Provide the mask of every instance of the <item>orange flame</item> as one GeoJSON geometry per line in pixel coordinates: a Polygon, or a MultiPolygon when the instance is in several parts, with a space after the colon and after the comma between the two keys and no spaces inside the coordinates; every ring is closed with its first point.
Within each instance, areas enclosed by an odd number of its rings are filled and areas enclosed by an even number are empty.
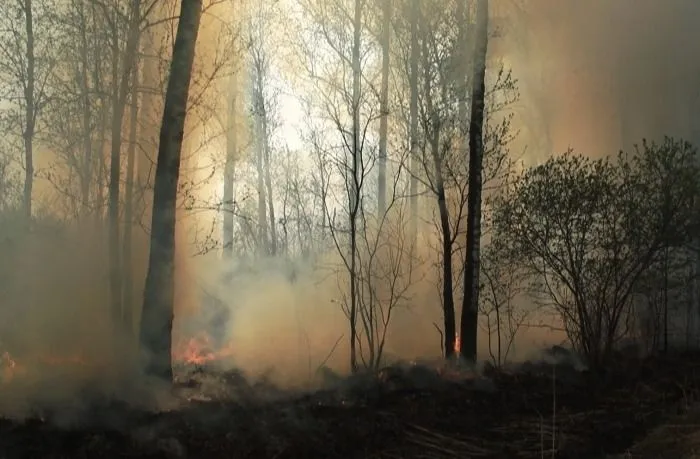
{"type": "Polygon", "coordinates": [[[208,335],[202,333],[185,341],[176,347],[173,351],[173,359],[180,362],[197,365],[202,365],[211,362],[227,358],[233,356],[232,347],[230,344],[219,350],[214,350],[211,339],[208,335]]]}
{"type": "Polygon", "coordinates": [[[456,335],[454,345],[454,351],[456,355],[459,355],[461,350],[460,337],[458,333],[456,333],[456,335]]]}

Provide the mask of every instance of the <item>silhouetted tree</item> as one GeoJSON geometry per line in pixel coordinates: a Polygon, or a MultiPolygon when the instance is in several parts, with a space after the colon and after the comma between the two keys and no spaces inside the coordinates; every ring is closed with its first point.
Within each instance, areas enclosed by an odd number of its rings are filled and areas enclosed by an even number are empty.
{"type": "Polygon", "coordinates": [[[172,366],[171,361],[174,294],[174,271],[176,207],[181,153],[186,114],[186,108],[202,9],[202,0],[182,0],[179,20],[166,92],[165,105],[161,127],[154,190],[149,263],[145,287],[140,340],[144,348],[149,352],[146,370],[148,374],[168,381],[172,381],[172,366]]]}

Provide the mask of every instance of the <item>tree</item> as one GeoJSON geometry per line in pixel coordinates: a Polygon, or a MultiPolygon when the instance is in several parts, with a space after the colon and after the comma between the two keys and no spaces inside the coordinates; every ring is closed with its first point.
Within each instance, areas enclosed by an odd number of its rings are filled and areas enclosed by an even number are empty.
{"type": "Polygon", "coordinates": [[[464,289],[461,320],[460,349],[463,357],[472,362],[476,362],[480,279],[479,275],[481,234],[484,140],[485,82],[488,35],[488,0],[479,0],[477,7],[477,23],[474,74],[472,81],[469,138],[469,162],[466,247],[465,256],[464,289]]]}
{"type": "Polygon", "coordinates": [[[186,114],[186,108],[202,9],[202,0],[182,0],[166,93],[154,187],[154,191],[149,261],[145,287],[140,340],[144,348],[150,353],[146,369],[148,374],[167,381],[172,381],[172,367],[171,362],[174,289],[175,224],[177,192],[180,168],[180,161],[186,114]]]}
{"type": "Polygon", "coordinates": [[[700,164],[696,151],[688,143],[667,138],[662,144],[644,142],[634,156],[622,153],[613,158],[594,160],[569,152],[523,172],[508,189],[496,198],[494,205],[494,238],[507,245],[512,255],[527,272],[536,296],[558,313],[573,344],[594,368],[600,368],[608,361],[614,346],[628,331],[626,327],[635,292],[644,276],[669,247],[678,247],[690,243],[689,236],[697,227],[696,203],[699,196],[700,164]]]}
{"type": "Polygon", "coordinates": [[[418,122],[419,124],[418,104],[419,90],[418,81],[419,77],[418,72],[418,68],[420,56],[418,23],[420,18],[420,0],[410,0],[410,60],[409,67],[410,102],[409,115],[410,133],[409,131],[411,156],[410,169],[411,174],[409,195],[411,204],[411,229],[415,241],[418,231],[418,176],[420,160],[419,153],[418,122]]]}
{"type": "Polygon", "coordinates": [[[119,207],[121,167],[121,153],[123,122],[124,114],[130,90],[130,82],[133,68],[136,63],[142,11],[141,0],[131,0],[128,15],[127,43],[122,53],[119,41],[119,23],[120,13],[117,8],[111,11],[103,5],[106,22],[110,25],[111,31],[112,72],[111,137],[109,184],[108,224],[109,242],[111,306],[115,324],[123,322],[122,300],[123,288],[120,256],[119,207]]]}
{"type": "Polygon", "coordinates": [[[389,95],[390,52],[391,22],[391,4],[392,0],[382,0],[382,22],[381,35],[382,57],[380,108],[379,147],[378,182],[378,214],[384,214],[386,208],[386,173],[389,109],[388,105],[389,95]]]}
{"type": "Polygon", "coordinates": [[[55,7],[48,2],[33,0],[15,0],[4,2],[0,9],[0,14],[5,24],[0,33],[0,83],[4,86],[0,93],[0,99],[10,103],[5,120],[9,123],[7,127],[9,131],[21,131],[21,139],[23,147],[24,176],[23,205],[24,225],[29,228],[32,212],[32,193],[35,173],[34,166],[34,143],[41,114],[49,100],[49,80],[54,64],[52,56],[52,40],[51,9],[55,7]]]}

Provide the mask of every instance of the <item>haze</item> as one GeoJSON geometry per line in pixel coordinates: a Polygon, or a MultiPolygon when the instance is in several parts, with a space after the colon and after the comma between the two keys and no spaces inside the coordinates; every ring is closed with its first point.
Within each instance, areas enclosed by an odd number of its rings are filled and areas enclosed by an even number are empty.
{"type": "MultiPolygon", "coordinates": [[[[317,387],[320,365],[341,373],[350,372],[346,244],[348,197],[344,179],[351,97],[350,69],[352,0],[229,1],[206,5],[198,41],[187,122],[178,200],[174,361],[181,364],[211,360],[292,387],[317,387]]],[[[0,413],[23,416],[36,404],[65,404],[87,385],[139,401],[143,390],[136,385],[139,323],[147,261],[153,178],[166,81],[178,7],[170,1],[157,2],[142,23],[136,63],[138,85],[119,86],[128,61],[129,18],[118,16],[116,49],[106,11],[130,11],[128,0],[33,0],[35,80],[31,219],[26,218],[25,182],[27,107],[26,11],[9,1],[0,5],[0,396],[0,413]],[[116,150],[119,168],[118,206],[110,213],[110,157],[116,150]],[[115,110],[123,112],[123,124],[115,127],[115,110]],[[119,56],[115,79],[113,56],[119,56]]],[[[700,143],[700,2],[693,0],[490,0],[487,89],[496,87],[487,103],[487,122],[499,136],[500,170],[484,159],[494,187],[502,185],[506,167],[516,169],[540,163],[571,148],[592,158],[606,157],[647,139],[662,141],[665,135],[700,143]],[[494,128],[509,119],[507,132],[494,128]]],[[[438,205],[424,176],[418,182],[416,246],[408,252],[411,215],[409,54],[410,48],[409,1],[394,0],[392,15],[387,138],[387,180],[389,209],[383,219],[376,203],[380,145],[381,1],[367,0],[363,5],[361,123],[366,164],[360,263],[363,282],[373,281],[371,300],[390,304],[373,312],[375,347],[387,332],[381,361],[441,358],[442,352],[442,281],[438,205]]],[[[518,322],[506,360],[516,362],[567,339],[559,319],[541,311],[530,296],[519,292],[511,301],[518,322]]],[[[473,42],[451,43],[457,24],[452,0],[426,0],[420,27],[463,53],[461,61],[433,80],[435,95],[444,77],[471,83],[473,42]]],[[[454,183],[446,193],[451,213],[465,206],[466,158],[447,165],[454,183]]],[[[494,354],[491,312],[481,312],[478,342],[478,358],[489,361],[494,354]]],[[[454,298],[460,314],[465,222],[455,236],[454,298]]],[[[442,102],[434,102],[454,138],[444,143],[458,150],[456,103],[442,102]]],[[[418,143],[425,156],[430,143],[421,117],[418,143]]],[[[421,94],[417,111],[428,120],[427,102],[421,94]]],[[[420,67],[434,69],[447,64],[421,61],[420,67]]],[[[466,29],[475,27],[473,13],[466,29]]]]}

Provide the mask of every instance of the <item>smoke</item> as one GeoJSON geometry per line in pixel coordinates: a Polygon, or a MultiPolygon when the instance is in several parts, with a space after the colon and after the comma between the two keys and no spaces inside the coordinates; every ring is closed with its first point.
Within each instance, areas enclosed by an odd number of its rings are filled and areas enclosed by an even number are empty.
{"type": "Polygon", "coordinates": [[[693,0],[670,0],[661,2],[653,0],[523,0],[503,3],[504,51],[521,83],[522,109],[519,114],[522,123],[534,129],[527,129],[520,141],[530,145],[528,152],[532,159],[541,159],[552,153],[562,152],[570,146],[584,154],[601,157],[638,142],[643,138],[656,139],[664,135],[681,136],[691,141],[700,141],[700,128],[695,120],[700,106],[700,88],[697,83],[700,76],[700,30],[696,25],[700,12],[700,3],[693,0]],[[534,151],[543,137],[551,141],[549,151],[534,151]]]}
{"type": "MultiPolygon", "coordinates": [[[[696,115],[700,106],[700,29],[695,18],[700,17],[700,2],[692,0],[530,0],[519,2],[500,2],[504,35],[490,45],[492,55],[501,53],[520,81],[522,98],[516,117],[524,129],[518,141],[533,161],[571,147],[596,157],[609,154],[640,140],[670,134],[700,142],[700,127],[696,115]]],[[[25,373],[0,386],[0,414],[24,417],[45,406],[74,408],[87,390],[139,403],[148,396],[138,369],[139,350],[134,337],[115,330],[110,321],[106,242],[102,230],[70,229],[54,223],[42,232],[6,231],[3,223],[0,292],[0,353],[7,352],[25,373]]],[[[341,293],[336,276],[317,267],[339,265],[337,253],[327,252],[322,260],[307,261],[270,259],[223,261],[215,254],[191,258],[192,245],[179,231],[175,341],[205,331],[217,346],[233,348],[226,364],[256,377],[270,374],[275,382],[289,386],[304,386],[314,382],[316,369],[323,363],[340,372],[348,371],[348,322],[339,305],[341,293]]],[[[392,319],[385,354],[390,359],[440,356],[440,336],[433,324],[442,324],[435,256],[426,242],[417,283],[411,294],[411,307],[398,308],[392,319]]],[[[515,356],[527,356],[533,349],[562,340],[544,328],[523,329],[515,345],[515,356]]],[[[147,258],[146,237],[139,235],[134,252],[135,300],[139,307],[147,258]]],[[[488,358],[488,336],[480,335],[481,358],[488,358]]]]}

